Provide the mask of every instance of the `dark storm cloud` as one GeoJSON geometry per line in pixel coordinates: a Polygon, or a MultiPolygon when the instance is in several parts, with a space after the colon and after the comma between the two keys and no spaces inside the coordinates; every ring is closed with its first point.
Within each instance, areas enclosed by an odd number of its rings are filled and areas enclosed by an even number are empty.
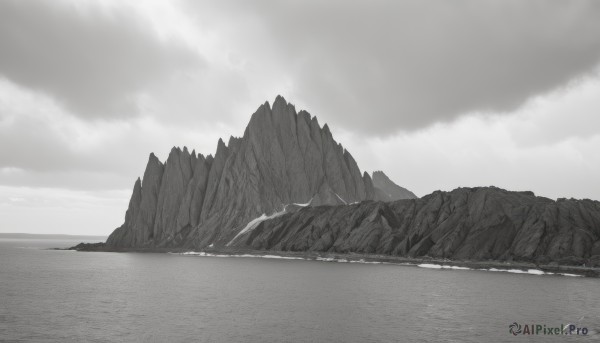
{"type": "Polygon", "coordinates": [[[96,6],[84,8],[58,1],[9,1],[0,1],[0,75],[20,85],[46,93],[54,97],[75,114],[88,117],[107,117],[135,113],[135,97],[146,85],[160,81],[178,70],[203,65],[202,59],[182,44],[171,42],[163,42],[157,38],[149,24],[143,22],[132,11],[122,10],[116,11],[96,6]]]}
{"type": "MultiPolygon", "coordinates": [[[[339,118],[339,123],[357,131],[376,133],[390,133],[396,130],[421,128],[438,121],[449,121],[466,112],[473,111],[509,112],[516,109],[531,97],[562,87],[571,80],[590,72],[600,60],[600,3],[592,1],[563,2],[557,1],[351,1],[312,1],[230,1],[219,5],[220,14],[242,25],[233,31],[231,36],[247,60],[269,58],[281,64],[281,72],[291,75],[294,86],[294,96],[326,116],[339,118]],[[252,15],[254,20],[238,20],[252,15]]],[[[210,22],[209,13],[198,10],[202,22],[210,22]]],[[[266,65],[264,72],[268,72],[272,65],[266,65]]]]}

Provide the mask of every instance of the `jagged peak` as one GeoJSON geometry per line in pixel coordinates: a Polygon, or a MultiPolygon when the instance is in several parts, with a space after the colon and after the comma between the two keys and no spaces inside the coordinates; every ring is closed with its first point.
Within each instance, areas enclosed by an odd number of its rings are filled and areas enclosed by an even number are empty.
{"type": "Polygon", "coordinates": [[[241,139],[240,137],[236,137],[232,135],[229,138],[227,146],[229,147],[233,147],[231,146],[234,145],[241,139]]]}
{"type": "Polygon", "coordinates": [[[289,109],[293,110],[294,114],[298,115],[298,113],[296,113],[295,105],[287,101],[283,96],[279,95],[278,94],[273,104],[273,110],[280,107],[284,109],[289,109]]]}
{"type": "Polygon", "coordinates": [[[180,157],[183,153],[183,156],[191,156],[186,146],[182,147],[184,148],[182,149],[178,146],[173,146],[167,158],[167,164],[169,160],[181,158],[180,157]]]}
{"type": "Polygon", "coordinates": [[[270,103],[267,100],[266,102],[259,106],[255,112],[253,113],[247,126],[245,132],[245,134],[253,123],[257,121],[261,121],[264,120],[271,111],[270,103]]]}
{"type": "Polygon", "coordinates": [[[346,149],[344,149],[343,155],[346,160],[353,164],[357,165],[356,160],[355,162],[354,158],[350,152],[346,149]]]}
{"type": "Polygon", "coordinates": [[[297,114],[297,115],[302,117],[309,123],[312,118],[311,114],[305,110],[300,110],[297,114]]]}
{"type": "Polygon", "coordinates": [[[151,152],[148,159],[149,163],[152,162],[156,162],[161,163],[157,156],[152,152],[151,152]]]}
{"type": "MultiPolygon", "coordinates": [[[[131,208],[131,204],[135,202],[136,202],[136,198],[136,194],[139,194],[141,192],[142,186],[141,178],[139,177],[137,177],[136,181],[135,181],[133,189],[133,193],[130,199],[130,204],[129,208],[131,208]]],[[[139,197],[137,200],[138,201],[139,201],[139,197]]]]}
{"type": "Polygon", "coordinates": [[[173,146],[167,158],[166,163],[168,164],[169,162],[179,158],[180,155],[182,151],[181,151],[180,147],[176,146],[173,146]]]}
{"type": "Polygon", "coordinates": [[[380,170],[375,170],[377,171],[373,171],[372,176],[373,179],[386,179],[390,180],[390,179],[384,172],[380,170]]]}
{"type": "Polygon", "coordinates": [[[273,104],[273,108],[274,107],[278,105],[283,104],[283,106],[287,106],[288,104],[288,103],[283,96],[279,95],[277,95],[273,104]]]}
{"type": "Polygon", "coordinates": [[[311,122],[315,122],[318,126],[319,124],[318,120],[316,116],[314,116],[311,118],[311,122]]]}
{"type": "Polygon", "coordinates": [[[219,138],[217,146],[217,151],[216,149],[215,157],[227,151],[228,150],[227,146],[224,142],[222,138],[219,138]]]}

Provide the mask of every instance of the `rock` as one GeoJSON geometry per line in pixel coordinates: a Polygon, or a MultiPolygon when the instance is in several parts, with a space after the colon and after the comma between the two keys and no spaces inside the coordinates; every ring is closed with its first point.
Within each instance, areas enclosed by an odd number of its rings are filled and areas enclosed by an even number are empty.
{"type": "Polygon", "coordinates": [[[597,265],[600,253],[600,202],[587,200],[554,201],[525,192],[511,192],[493,187],[461,188],[448,192],[436,192],[419,199],[408,199],[391,202],[364,202],[348,206],[325,206],[306,208],[265,221],[237,239],[232,246],[264,250],[291,251],[318,251],[332,253],[366,253],[399,256],[445,258],[457,260],[478,260],[521,261],[543,263],[555,261],[561,264],[579,265],[584,264],[597,265]]]}
{"type": "Polygon", "coordinates": [[[227,144],[220,138],[214,157],[188,152],[187,148],[173,148],[164,164],[151,153],[142,179],[136,180],[123,224],[110,235],[105,244],[79,246],[80,250],[144,251],[178,249],[230,248],[284,251],[312,251],[336,253],[360,253],[427,258],[446,258],[458,260],[489,260],[546,263],[600,265],[600,202],[562,198],[556,201],[536,196],[531,192],[511,192],[494,187],[461,188],[448,192],[437,191],[421,198],[394,183],[382,172],[362,173],[350,153],[334,140],[328,126],[321,127],[317,119],[304,111],[296,112],[294,106],[278,95],[272,107],[266,101],[253,115],[241,138],[230,137],[227,144]]]}
{"type": "Polygon", "coordinates": [[[100,243],[84,243],[82,242],[75,246],[68,249],[66,250],[86,251],[104,251],[106,247],[106,243],[98,242],[100,243]]]}
{"type": "Polygon", "coordinates": [[[418,197],[415,194],[408,190],[404,188],[397,185],[392,181],[381,171],[375,171],[372,178],[373,184],[376,188],[375,192],[377,193],[376,198],[377,200],[386,201],[391,201],[405,199],[414,199],[418,197]]]}
{"type": "Polygon", "coordinates": [[[395,200],[400,192],[406,197],[409,192],[391,182],[382,172],[377,178],[381,188],[376,188],[368,174],[362,174],[351,154],[335,141],[327,125],[321,127],[317,119],[305,111],[297,112],[294,106],[278,95],[272,107],[266,101],[252,116],[243,136],[239,138],[231,137],[227,144],[220,138],[214,157],[188,152],[187,148],[173,148],[164,164],[151,154],[142,180],[136,182],[124,223],[109,236],[105,246],[115,248],[157,248],[180,247],[200,249],[212,244],[215,247],[225,246],[252,220],[261,216],[280,212],[295,204],[306,204],[310,206],[351,204],[367,200],[395,200]],[[392,195],[381,196],[382,191],[392,195]]]}

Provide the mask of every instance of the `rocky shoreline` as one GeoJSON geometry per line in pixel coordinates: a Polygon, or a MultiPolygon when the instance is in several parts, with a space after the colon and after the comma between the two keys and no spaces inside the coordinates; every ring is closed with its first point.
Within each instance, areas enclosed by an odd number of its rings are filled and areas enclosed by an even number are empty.
{"type": "Polygon", "coordinates": [[[376,263],[419,266],[426,265],[433,268],[462,269],[496,271],[507,271],[521,273],[533,272],[529,274],[539,274],[534,271],[540,271],[544,274],[550,274],[595,277],[600,277],[600,267],[595,267],[572,265],[561,265],[554,263],[541,264],[522,261],[497,261],[489,260],[483,261],[442,259],[427,257],[414,258],[374,254],[348,253],[306,252],[272,251],[241,249],[214,249],[208,248],[197,252],[182,248],[117,248],[108,246],[104,243],[81,243],[64,250],[73,250],[83,252],[125,252],[148,253],[165,253],[184,254],[204,256],[258,257],[279,257],[285,259],[297,259],[339,262],[376,263]]]}

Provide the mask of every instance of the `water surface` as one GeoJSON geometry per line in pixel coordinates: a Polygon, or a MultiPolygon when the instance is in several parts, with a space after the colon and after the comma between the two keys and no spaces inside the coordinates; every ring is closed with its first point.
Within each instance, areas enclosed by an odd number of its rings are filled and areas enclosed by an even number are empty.
{"type": "Polygon", "coordinates": [[[0,340],[16,341],[73,342],[191,341],[210,342],[413,342],[443,341],[450,342],[493,342],[600,341],[600,279],[460,270],[432,269],[407,266],[248,258],[201,257],[152,253],[128,253],[86,252],[44,250],[49,247],[70,246],[79,242],[24,239],[0,239],[0,340]],[[556,325],[571,323],[586,327],[591,331],[587,337],[511,336],[508,326],[515,321],[521,323],[556,325]]]}

